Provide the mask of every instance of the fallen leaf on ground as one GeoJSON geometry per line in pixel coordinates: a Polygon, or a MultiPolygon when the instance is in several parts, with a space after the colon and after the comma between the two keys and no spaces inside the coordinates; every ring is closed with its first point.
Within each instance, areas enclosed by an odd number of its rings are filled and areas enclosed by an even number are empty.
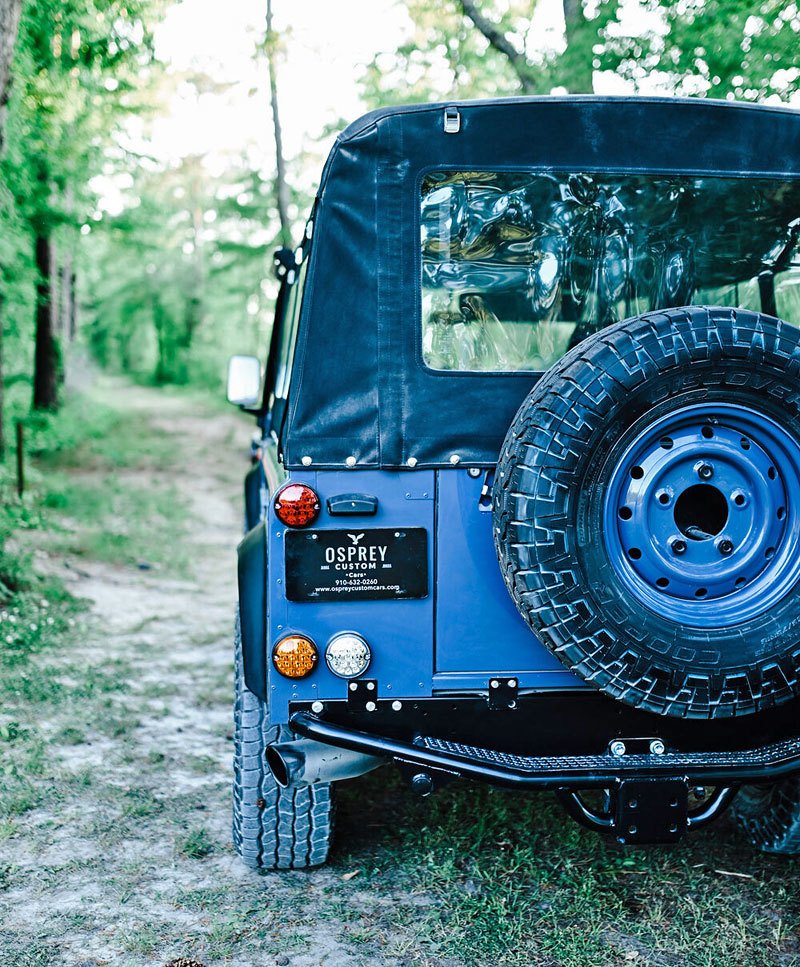
{"type": "Polygon", "coordinates": [[[341,879],[344,881],[348,881],[352,880],[356,876],[357,876],[360,871],[358,869],[351,872],[342,875],[341,879]]]}

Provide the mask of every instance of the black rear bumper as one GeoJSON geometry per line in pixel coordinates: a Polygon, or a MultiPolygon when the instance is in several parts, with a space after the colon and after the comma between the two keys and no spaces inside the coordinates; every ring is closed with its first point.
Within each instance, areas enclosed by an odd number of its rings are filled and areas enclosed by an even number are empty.
{"type": "Polygon", "coordinates": [[[724,786],[773,781],[800,770],[800,737],[786,738],[756,747],[727,751],[672,751],[668,748],[661,754],[634,752],[615,755],[610,751],[593,755],[530,756],[498,751],[429,736],[419,736],[411,742],[366,732],[330,722],[307,712],[295,712],[290,719],[291,728],[299,735],[332,745],[375,756],[382,756],[403,765],[442,775],[459,776],[517,789],[574,789],[607,788],[625,780],[640,779],[682,779],[688,784],[724,786]]]}

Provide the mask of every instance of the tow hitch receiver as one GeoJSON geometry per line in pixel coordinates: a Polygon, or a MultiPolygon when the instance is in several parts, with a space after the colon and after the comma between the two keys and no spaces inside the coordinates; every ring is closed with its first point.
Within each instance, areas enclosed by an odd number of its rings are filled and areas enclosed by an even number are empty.
{"type": "Polygon", "coordinates": [[[689,810],[689,783],[685,778],[639,778],[621,779],[607,789],[606,808],[599,812],[589,806],[578,791],[563,787],[556,790],[557,797],[570,816],[582,825],[595,831],[611,835],[622,845],[665,844],[675,842],[687,831],[697,829],[709,823],[729,806],[736,794],[738,786],[717,787],[697,808],[689,810]]]}
{"type": "Polygon", "coordinates": [[[648,844],[663,844],[677,841],[688,828],[688,786],[685,780],[679,779],[626,779],[621,781],[617,788],[613,832],[618,842],[623,845],[648,844]]]}

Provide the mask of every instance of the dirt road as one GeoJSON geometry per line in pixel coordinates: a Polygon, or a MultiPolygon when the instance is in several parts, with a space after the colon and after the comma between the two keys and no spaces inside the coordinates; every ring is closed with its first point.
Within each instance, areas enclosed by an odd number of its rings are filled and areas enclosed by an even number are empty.
{"type": "Polygon", "coordinates": [[[49,478],[47,528],[20,534],[35,547],[39,570],[56,574],[91,604],[89,620],[26,658],[23,666],[2,665],[0,679],[0,967],[160,967],[182,957],[181,967],[288,965],[442,967],[590,967],[647,964],[653,967],[764,967],[800,964],[800,862],[755,854],[728,819],[672,848],[625,851],[570,823],[546,796],[527,797],[458,782],[425,801],[413,800],[390,768],[339,786],[336,843],[328,866],[318,871],[259,875],[245,869],[230,848],[231,644],[235,591],[235,546],[241,533],[241,479],[246,469],[250,422],[199,399],[100,380],[108,413],[94,429],[90,446],[77,442],[63,463],[40,468],[49,478]]]}
{"type": "Polygon", "coordinates": [[[42,736],[46,764],[36,785],[40,798],[0,846],[0,966],[154,965],[185,956],[205,965],[346,965],[396,962],[386,946],[402,951],[405,934],[401,929],[362,930],[363,922],[382,922],[394,898],[363,891],[339,869],[260,876],[244,868],[229,846],[231,747],[231,638],[235,591],[235,546],[241,532],[241,489],[251,424],[232,413],[196,415],[191,400],[128,386],[115,388],[116,403],[139,416],[143,433],[173,437],[172,458],[146,480],[139,470],[118,471],[143,487],[170,484],[188,497],[190,570],[184,579],[156,568],[111,566],[83,557],[73,560],[39,550],[40,565],[64,577],[73,593],[92,601],[87,637],[48,661],[43,674],[52,674],[59,661],[101,676],[78,705],[73,698],[62,708],[48,706],[47,720],[27,723],[42,736]]]}

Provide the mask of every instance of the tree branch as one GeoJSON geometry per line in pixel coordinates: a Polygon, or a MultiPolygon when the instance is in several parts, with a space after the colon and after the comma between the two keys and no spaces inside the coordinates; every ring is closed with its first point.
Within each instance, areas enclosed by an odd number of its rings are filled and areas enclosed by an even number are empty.
{"type": "Polygon", "coordinates": [[[531,67],[524,55],[514,47],[501,30],[481,12],[475,0],[458,0],[464,14],[494,49],[507,58],[510,64],[520,81],[523,93],[527,94],[536,93],[537,84],[531,67]]]}
{"type": "Polygon", "coordinates": [[[5,108],[9,96],[10,84],[10,71],[19,24],[21,9],[21,0],[0,0],[0,151],[3,144],[3,131],[5,108]]]}
{"type": "Polygon", "coordinates": [[[276,176],[275,181],[276,199],[279,217],[281,242],[282,246],[291,247],[291,223],[288,212],[289,202],[289,194],[286,176],[286,167],[283,149],[282,129],[280,120],[277,81],[276,56],[277,38],[273,28],[272,0],[267,0],[266,21],[266,49],[271,105],[276,153],[276,176]]]}

